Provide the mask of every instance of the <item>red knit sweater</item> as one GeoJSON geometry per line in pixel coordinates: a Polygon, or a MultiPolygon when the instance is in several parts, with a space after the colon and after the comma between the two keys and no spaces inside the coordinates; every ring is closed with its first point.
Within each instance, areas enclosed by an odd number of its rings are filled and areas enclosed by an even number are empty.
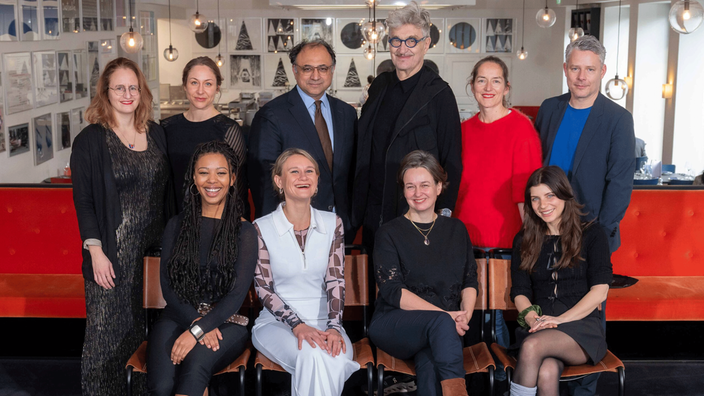
{"type": "Polygon", "coordinates": [[[541,145],[538,135],[528,117],[513,109],[508,115],[490,124],[481,122],[478,114],[462,123],[462,152],[463,170],[457,203],[455,207],[454,215],[465,223],[473,245],[479,247],[511,248],[513,239],[522,224],[517,204],[524,202],[524,191],[527,180],[534,170],[542,165],[541,145]]]}

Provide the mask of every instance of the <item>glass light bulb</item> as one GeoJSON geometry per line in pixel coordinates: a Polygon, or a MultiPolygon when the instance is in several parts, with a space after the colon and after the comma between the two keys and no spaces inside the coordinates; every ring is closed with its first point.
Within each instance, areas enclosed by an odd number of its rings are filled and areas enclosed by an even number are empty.
{"type": "Polygon", "coordinates": [[[224,59],[220,53],[219,53],[215,59],[216,63],[216,64],[218,67],[222,67],[224,63],[224,59]]]}
{"type": "Polygon", "coordinates": [[[368,43],[375,44],[385,37],[386,33],[386,29],[383,23],[379,21],[374,22],[370,21],[365,23],[362,27],[362,32],[364,37],[368,43]]]}
{"type": "Polygon", "coordinates": [[[128,53],[137,53],[142,49],[143,45],[143,39],[141,35],[137,31],[136,33],[131,27],[128,32],[123,33],[120,37],[120,45],[123,50],[128,53]]]}
{"type": "Polygon", "coordinates": [[[364,51],[364,55],[367,60],[373,60],[375,57],[376,53],[376,49],[371,45],[370,45],[366,47],[364,51]]]}
{"type": "Polygon", "coordinates": [[[571,28],[568,33],[568,35],[571,41],[574,41],[583,36],[584,36],[584,30],[580,27],[576,27],[578,28],[571,28]]]}
{"type": "Polygon", "coordinates": [[[546,8],[538,10],[536,17],[536,22],[540,28],[546,28],[550,27],[554,25],[556,21],[556,16],[555,12],[551,9],[546,7],[546,8]]]}
{"type": "Polygon", "coordinates": [[[164,51],[163,55],[167,61],[172,62],[177,60],[179,56],[179,54],[178,50],[171,45],[168,46],[164,51]]]}
{"type": "Polygon", "coordinates": [[[191,16],[189,20],[189,28],[196,33],[201,33],[205,31],[208,25],[207,19],[202,13],[201,15],[197,10],[196,13],[191,16]]]}
{"type": "Polygon", "coordinates": [[[698,29],[704,19],[704,9],[698,1],[694,0],[680,0],[671,6],[668,17],[671,28],[678,33],[683,34],[689,34],[698,29]]]}
{"type": "Polygon", "coordinates": [[[128,41],[128,45],[131,47],[134,47],[135,45],[135,41],[133,37],[130,37],[128,41]]]}
{"type": "Polygon", "coordinates": [[[619,78],[617,73],[614,78],[609,80],[606,84],[605,89],[605,95],[613,100],[619,100],[623,98],[627,94],[629,89],[627,84],[626,84],[625,80],[619,78]]]}
{"type": "Polygon", "coordinates": [[[519,60],[524,60],[526,59],[528,55],[528,51],[526,51],[522,46],[521,48],[516,54],[519,60]]]}

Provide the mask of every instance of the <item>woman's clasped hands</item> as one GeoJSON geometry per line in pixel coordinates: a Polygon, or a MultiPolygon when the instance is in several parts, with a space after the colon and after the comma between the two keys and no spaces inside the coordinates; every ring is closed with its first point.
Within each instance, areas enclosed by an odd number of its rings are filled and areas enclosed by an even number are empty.
{"type": "Polygon", "coordinates": [[[541,330],[555,328],[560,324],[565,323],[558,317],[546,315],[541,316],[537,316],[532,322],[533,322],[530,326],[529,332],[533,333],[537,332],[541,330]]]}
{"type": "Polygon", "coordinates": [[[303,346],[304,341],[308,342],[312,348],[316,348],[316,344],[332,356],[335,357],[341,353],[339,352],[346,353],[346,345],[344,339],[338,331],[333,329],[322,331],[307,325],[304,322],[294,327],[292,330],[298,341],[298,349],[301,350],[303,346]]]}
{"type": "Polygon", "coordinates": [[[469,323],[469,318],[466,311],[449,311],[449,313],[455,322],[457,332],[460,336],[464,336],[466,332],[469,328],[468,321],[469,323]]]}

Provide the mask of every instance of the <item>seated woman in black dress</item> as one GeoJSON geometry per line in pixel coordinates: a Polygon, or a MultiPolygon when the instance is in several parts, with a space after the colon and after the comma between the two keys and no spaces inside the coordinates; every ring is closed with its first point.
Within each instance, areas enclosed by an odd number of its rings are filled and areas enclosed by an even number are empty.
{"type": "Polygon", "coordinates": [[[559,376],[565,365],[595,364],[603,358],[607,349],[599,305],[606,300],[612,277],[608,239],[602,228],[592,223],[583,223],[580,218],[582,205],[576,202],[569,182],[563,171],[556,165],[537,169],[528,180],[525,192],[525,219],[522,231],[515,237],[513,245],[511,296],[519,312],[519,322],[529,333],[520,346],[517,365],[511,386],[511,396],[534,395],[559,395],[559,376]]]}
{"type": "Polygon", "coordinates": [[[463,364],[462,337],[469,328],[468,323],[474,309],[477,292],[477,269],[469,236],[465,225],[458,219],[439,216],[435,213],[435,204],[446,183],[447,175],[438,162],[430,153],[417,150],[405,156],[400,165],[398,180],[402,187],[410,209],[406,214],[383,225],[376,235],[374,254],[375,274],[379,290],[374,313],[369,331],[371,340],[380,348],[396,358],[414,360],[417,374],[418,394],[426,396],[441,395],[467,395],[463,364]]]}
{"type": "Polygon", "coordinates": [[[241,219],[242,207],[235,186],[238,162],[233,151],[226,143],[214,141],[198,145],[188,167],[188,187],[183,212],[169,221],[163,237],[161,265],[161,286],[167,306],[149,333],[147,356],[148,372],[148,387],[151,395],[202,395],[211,377],[234,360],[244,351],[249,337],[245,318],[234,314],[238,312],[251,284],[257,259],[257,233],[253,225],[241,219]]]}
{"type": "Polygon", "coordinates": [[[175,115],[160,121],[165,132],[168,146],[168,152],[173,176],[177,208],[179,214],[183,209],[183,200],[188,186],[185,182],[188,163],[195,149],[198,144],[215,140],[226,142],[235,152],[239,171],[237,176],[236,185],[240,198],[245,206],[243,216],[249,220],[248,186],[246,164],[246,144],[241,129],[236,121],[222,114],[215,106],[216,100],[221,95],[220,88],[223,80],[220,70],[211,58],[204,56],[195,58],[188,62],[182,73],[182,85],[189,103],[189,109],[184,113],[175,115]]]}

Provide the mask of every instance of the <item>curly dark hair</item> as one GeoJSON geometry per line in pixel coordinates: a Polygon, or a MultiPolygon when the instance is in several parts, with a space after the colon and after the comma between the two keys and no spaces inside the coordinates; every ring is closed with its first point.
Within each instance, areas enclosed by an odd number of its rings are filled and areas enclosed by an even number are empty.
{"type": "Polygon", "coordinates": [[[229,292],[235,284],[236,276],[233,264],[238,256],[238,237],[241,226],[241,218],[243,211],[243,205],[236,190],[236,183],[231,186],[225,198],[226,201],[220,222],[216,230],[208,256],[208,261],[217,260],[217,273],[211,274],[209,265],[204,266],[204,273],[202,272],[199,257],[202,206],[200,194],[191,194],[190,186],[194,185],[194,174],[197,161],[205,154],[215,153],[223,155],[229,164],[231,174],[237,176],[238,164],[237,156],[226,142],[212,141],[198,145],[190,161],[186,175],[187,191],[185,195],[181,226],[171,259],[168,263],[168,273],[170,285],[183,301],[195,307],[205,300],[217,301],[229,292]]]}

